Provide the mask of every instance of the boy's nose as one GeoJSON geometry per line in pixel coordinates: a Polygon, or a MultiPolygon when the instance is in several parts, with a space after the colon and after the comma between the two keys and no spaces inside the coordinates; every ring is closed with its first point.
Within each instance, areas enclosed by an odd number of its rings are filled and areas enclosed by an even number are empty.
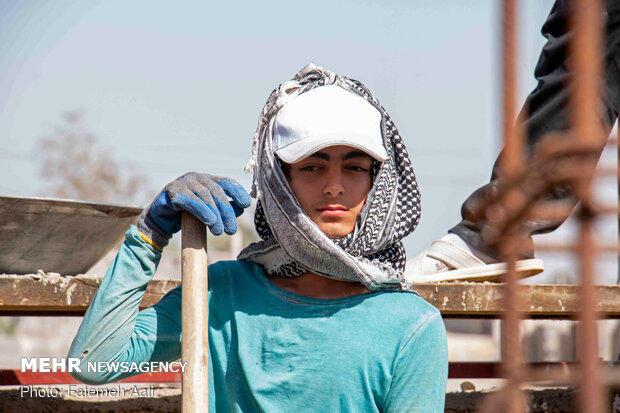
{"type": "Polygon", "coordinates": [[[330,168],[327,174],[327,181],[324,187],[323,191],[326,196],[333,197],[341,196],[344,192],[344,187],[342,183],[342,176],[341,172],[339,168],[330,168]]]}

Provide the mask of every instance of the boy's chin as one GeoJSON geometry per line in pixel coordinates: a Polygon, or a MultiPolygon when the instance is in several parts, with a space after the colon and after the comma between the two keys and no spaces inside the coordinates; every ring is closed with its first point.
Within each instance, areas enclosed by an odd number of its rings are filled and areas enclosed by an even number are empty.
{"type": "Polygon", "coordinates": [[[333,240],[339,239],[343,238],[351,232],[353,231],[351,230],[353,229],[349,230],[342,228],[344,229],[333,229],[323,230],[323,231],[327,236],[329,238],[333,240]]]}

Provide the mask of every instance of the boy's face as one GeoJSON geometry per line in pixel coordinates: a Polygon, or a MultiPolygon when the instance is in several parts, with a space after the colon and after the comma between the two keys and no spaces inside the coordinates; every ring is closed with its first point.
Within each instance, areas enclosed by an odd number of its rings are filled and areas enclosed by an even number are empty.
{"type": "Polygon", "coordinates": [[[366,197],[371,187],[371,171],[373,160],[369,155],[353,147],[339,145],[327,147],[300,161],[289,165],[288,179],[292,190],[301,206],[313,222],[331,239],[341,238],[353,231],[358,216],[365,202],[366,197]]]}

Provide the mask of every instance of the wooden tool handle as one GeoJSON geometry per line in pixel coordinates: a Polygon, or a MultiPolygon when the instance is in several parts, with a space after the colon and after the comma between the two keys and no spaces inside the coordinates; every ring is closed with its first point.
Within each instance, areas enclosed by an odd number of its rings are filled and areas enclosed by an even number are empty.
{"type": "Polygon", "coordinates": [[[208,394],[209,390],[208,379],[208,286],[206,228],[204,224],[185,210],[182,214],[182,360],[187,363],[182,378],[182,413],[190,413],[208,411],[208,394]]]}

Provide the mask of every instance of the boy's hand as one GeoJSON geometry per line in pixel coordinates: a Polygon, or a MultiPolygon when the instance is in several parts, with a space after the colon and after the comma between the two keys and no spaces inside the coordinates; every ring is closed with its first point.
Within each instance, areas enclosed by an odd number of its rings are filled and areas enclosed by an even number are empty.
{"type": "Polygon", "coordinates": [[[160,247],[166,246],[172,234],[178,232],[181,228],[181,214],[183,210],[190,212],[205,224],[214,235],[219,235],[223,232],[234,234],[237,230],[236,218],[242,214],[244,209],[250,206],[251,200],[249,195],[243,187],[232,179],[193,172],[189,172],[170,183],[163,190],[143,212],[138,223],[138,229],[160,247]]]}

